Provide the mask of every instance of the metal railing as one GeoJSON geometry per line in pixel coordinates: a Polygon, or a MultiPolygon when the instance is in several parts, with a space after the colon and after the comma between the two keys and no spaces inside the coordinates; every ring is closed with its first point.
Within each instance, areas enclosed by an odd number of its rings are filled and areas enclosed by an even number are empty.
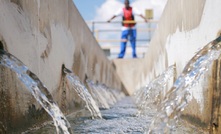
{"type": "Polygon", "coordinates": [[[107,42],[111,43],[122,42],[122,39],[121,41],[120,37],[113,39],[107,38],[109,39],[104,39],[100,38],[100,34],[103,33],[107,34],[114,33],[121,33],[121,24],[123,23],[128,24],[132,24],[136,23],[137,31],[138,34],[142,33],[146,33],[147,36],[146,37],[141,39],[138,37],[137,42],[149,42],[151,38],[153,33],[154,33],[156,27],[157,21],[153,20],[149,20],[148,22],[140,21],[114,21],[110,22],[104,21],[88,21],[87,23],[89,27],[94,35],[99,44],[107,42]],[[118,24],[120,24],[115,26],[118,28],[110,29],[101,29],[97,28],[97,25],[101,25],[101,24],[103,25],[118,24]],[[143,27],[138,26],[141,24],[146,24],[141,26],[143,27]]]}
{"type": "MultiPolygon", "coordinates": [[[[102,21],[93,21],[87,22],[88,25],[91,30],[97,41],[100,45],[107,57],[112,58],[117,57],[118,53],[120,49],[120,44],[118,43],[123,42],[128,40],[122,40],[120,39],[122,28],[122,23],[132,24],[136,23],[137,35],[136,44],[137,56],[140,57],[144,57],[149,42],[155,30],[157,25],[157,21],[151,20],[147,22],[141,21],[123,21],[125,22],[119,21],[114,21],[110,22],[102,21]],[[104,26],[108,26],[112,25],[112,28],[108,28],[104,26]],[[104,35],[106,35],[105,38],[104,37],[103,39],[104,35]]],[[[125,56],[125,57],[129,56],[130,58],[132,51],[131,53],[131,49],[130,49],[126,51],[125,56]]]]}

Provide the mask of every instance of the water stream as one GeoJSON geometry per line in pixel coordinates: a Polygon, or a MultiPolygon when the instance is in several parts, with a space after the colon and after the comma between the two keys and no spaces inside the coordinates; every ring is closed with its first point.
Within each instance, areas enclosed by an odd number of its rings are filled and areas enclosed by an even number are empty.
{"type": "Polygon", "coordinates": [[[147,133],[158,133],[156,134],[171,133],[174,129],[175,125],[181,113],[188,104],[189,102],[192,98],[190,93],[189,90],[193,87],[199,82],[200,76],[206,72],[212,64],[212,62],[220,57],[221,51],[221,37],[218,37],[218,38],[208,44],[204,47],[198,52],[195,55],[188,63],[179,77],[178,77],[173,86],[167,94],[165,98],[161,104],[159,109],[159,113],[155,116],[147,133]]]}
{"type": "MultiPolygon", "coordinates": [[[[138,110],[133,98],[131,97],[124,97],[124,98],[120,100],[116,103],[109,109],[102,109],[101,112],[103,118],[101,119],[94,119],[92,120],[89,116],[85,116],[85,112],[89,112],[84,110],[74,113],[67,115],[67,119],[68,119],[71,125],[71,129],[72,129],[74,133],[79,134],[141,134],[145,133],[146,128],[149,127],[150,124],[153,117],[156,113],[155,110],[150,109],[148,113],[144,116],[137,117],[136,115],[138,110]],[[75,115],[80,115],[78,114],[82,114],[82,116],[77,116],[75,115]]],[[[195,127],[188,124],[185,124],[185,122],[180,122],[176,127],[176,131],[173,132],[173,134],[186,134],[194,132],[194,134],[202,134],[202,131],[199,130],[195,127]]],[[[41,128],[36,130],[31,131],[30,130],[28,134],[33,134],[40,133],[51,134],[55,133],[55,131],[49,123],[41,128]]]]}
{"type": "Polygon", "coordinates": [[[85,101],[86,105],[86,106],[90,112],[93,119],[98,118],[102,118],[100,111],[96,103],[91,95],[85,86],[74,73],[66,68],[64,68],[64,72],[66,73],[66,78],[69,80],[72,85],[74,89],[81,98],[85,101]]]}
{"type": "Polygon", "coordinates": [[[110,107],[107,101],[104,96],[103,96],[101,92],[99,92],[99,89],[98,91],[96,87],[98,86],[96,84],[89,80],[87,80],[87,83],[92,92],[93,97],[96,98],[96,101],[99,107],[100,108],[107,109],[111,108],[110,107]]]}
{"type": "Polygon", "coordinates": [[[170,90],[166,94],[162,92],[170,79],[174,76],[174,71],[175,67],[171,66],[164,72],[154,80],[150,82],[147,86],[143,87],[135,94],[137,105],[136,105],[131,97],[126,97],[122,99],[123,95],[116,90],[110,89],[103,84],[95,83],[89,80],[85,81],[89,88],[88,91],[86,87],[73,72],[65,68],[63,70],[67,79],[73,87],[72,87],[85,102],[88,110],[83,109],[66,117],[64,116],[52,98],[46,87],[42,83],[24,64],[15,57],[8,53],[0,50],[0,64],[9,68],[15,72],[20,80],[25,84],[32,94],[53,119],[56,130],[49,124],[45,124],[43,127],[36,130],[30,131],[27,133],[61,133],[68,134],[73,132],[76,133],[89,133],[93,134],[98,133],[132,133],[136,134],[149,133],[159,134],[164,133],[190,133],[194,131],[196,133],[202,133],[189,126],[187,130],[185,126],[178,127],[180,126],[176,124],[180,122],[178,119],[182,111],[191,99],[191,96],[189,90],[198,83],[200,76],[206,72],[213,61],[219,57],[221,52],[221,36],[200,50],[188,63],[181,74],[177,79],[170,90]],[[152,108],[155,105],[159,107],[156,109],[152,108]],[[137,116],[137,112],[140,115],[146,115],[144,116],[137,116]],[[91,116],[86,116],[88,112],[91,116]],[[89,91],[89,90],[91,90],[91,95],[89,91]],[[93,120],[91,119],[92,115],[93,120]]]}
{"type": "Polygon", "coordinates": [[[91,90],[91,93],[94,98],[97,98],[95,99],[99,107],[100,108],[104,109],[108,109],[112,106],[118,101],[122,98],[125,97],[124,93],[116,89],[114,89],[110,88],[103,84],[97,83],[92,82],[94,81],[88,80],[87,79],[87,84],[91,90]]]}
{"type": "Polygon", "coordinates": [[[45,86],[43,84],[38,78],[35,74],[34,74],[20,61],[17,58],[10,54],[2,50],[0,50],[0,65],[4,66],[10,69],[16,73],[18,77],[24,84],[26,86],[37,101],[46,111],[52,118],[54,122],[54,124],[56,128],[56,132],[59,133],[67,134],[71,133],[70,125],[66,118],[60,110],[56,103],[54,101],[52,97],[45,86]]]}
{"type": "Polygon", "coordinates": [[[136,99],[136,103],[139,109],[138,113],[138,117],[139,116],[145,115],[146,111],[148,114],[148,110],[152,109],[156,109],[156,106],[161,103],[162,98],[163,98],[165,93],[164,92],[165,87],[168,85],[170,79],[174,77],[175,71],[175,66],[173,65],[169,67],[163,73],[153,80],[147,85],[141,88],[135,92],[134,97],[136,99]]]}

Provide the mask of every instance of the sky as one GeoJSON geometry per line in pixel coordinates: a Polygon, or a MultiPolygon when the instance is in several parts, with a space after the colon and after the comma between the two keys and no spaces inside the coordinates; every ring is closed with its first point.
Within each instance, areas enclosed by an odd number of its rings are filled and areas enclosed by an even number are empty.
{"type": "MultiPolygon", "coordinates": [[[[73,0],[74,3],[78,9],[83,18],[87,21],[94,20],[101,20],[105,21],[105,20],[110,18],[114,13],[115,11],[121,7],[123,7],[123,4],[124,0],[73,0]]],[[[159,19],[166,3],[168,1],[166,0],[130,0],[130,5],[140,10],[143,15],[146,15],[144,14],[145,9],[154,9],[154,19],[159,19]]]]}
{"type": "MultiPolygon", "coordinates": [[[[124,0],[73,0],[73,1],[81,15],[86,22],[93,21],[106,21],[111,18],[118,9],[123,7],[124,5],[124,0]]],[[[145,17],[145,9],[153,9],[154,15],[154,20],[159,20],[160,18],[167,1],[168,0],[130,0],[130,4],[132,7],[136,7],[145,17]]],[[[110,25],[96,25],[96,28],[105,29],[112,29],[116,28],[116,25],[112,24],[108,24],[110,25]]],[[[140,17],[136,17],[134,18],[138,21],[142,21],[144,20],[140,17]]],[[[118,21],[122,19],[121,17],[118,17],[113,20],[114,21],[118,21]]],[[[102,38],[111,38],[109,37],[104,37],[106,36],[112,36],[109,34],[110,35],[105,34],[107,35],[100,35],[103,36],[102,38]]],[[[120,28],[120,24],[118,27],[120,28]]],[[[114,36],[114,35],[115,34],[111,35],[114,36]]],[[[118,35],[116,36],[121,36],[119,35],[118,35]]]]}

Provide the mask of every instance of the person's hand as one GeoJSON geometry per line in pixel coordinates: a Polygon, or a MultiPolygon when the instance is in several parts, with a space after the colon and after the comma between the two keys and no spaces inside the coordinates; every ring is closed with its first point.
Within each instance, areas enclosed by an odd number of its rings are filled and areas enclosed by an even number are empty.
{"type": "Polygon", "coordinates": [[[148,19],[141,14],[140,16],[141,16],[147,24],[148,20],[148,19]]]}
{"type": "Polygon", "coordinates": [[[110,23],[112,19],[113,19],[117,16],[114,15],[114,16],[110,18],[107,22],[110,23]]]}
{"type": "Polygon", "coordinates": [[[147,23],[148,21],[149,20],[145,18],[145,22],[147,23]]]}

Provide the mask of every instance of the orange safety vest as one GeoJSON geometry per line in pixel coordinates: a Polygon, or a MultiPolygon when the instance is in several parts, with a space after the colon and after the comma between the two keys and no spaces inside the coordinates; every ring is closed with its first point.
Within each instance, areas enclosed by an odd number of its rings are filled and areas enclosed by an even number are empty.
{"type": "MultiPolygon", "coordinates": [[[[132,13],[132,7],[127,8],[129,9],[123,8],[123,21],[129,21],[134,20],[134,15],[132,13]]],[[[132,27],[136,24],[134,23],[128,23],[130,24],[126,23],[122,23],[123,26],[128,27],[132,27]]]]}

